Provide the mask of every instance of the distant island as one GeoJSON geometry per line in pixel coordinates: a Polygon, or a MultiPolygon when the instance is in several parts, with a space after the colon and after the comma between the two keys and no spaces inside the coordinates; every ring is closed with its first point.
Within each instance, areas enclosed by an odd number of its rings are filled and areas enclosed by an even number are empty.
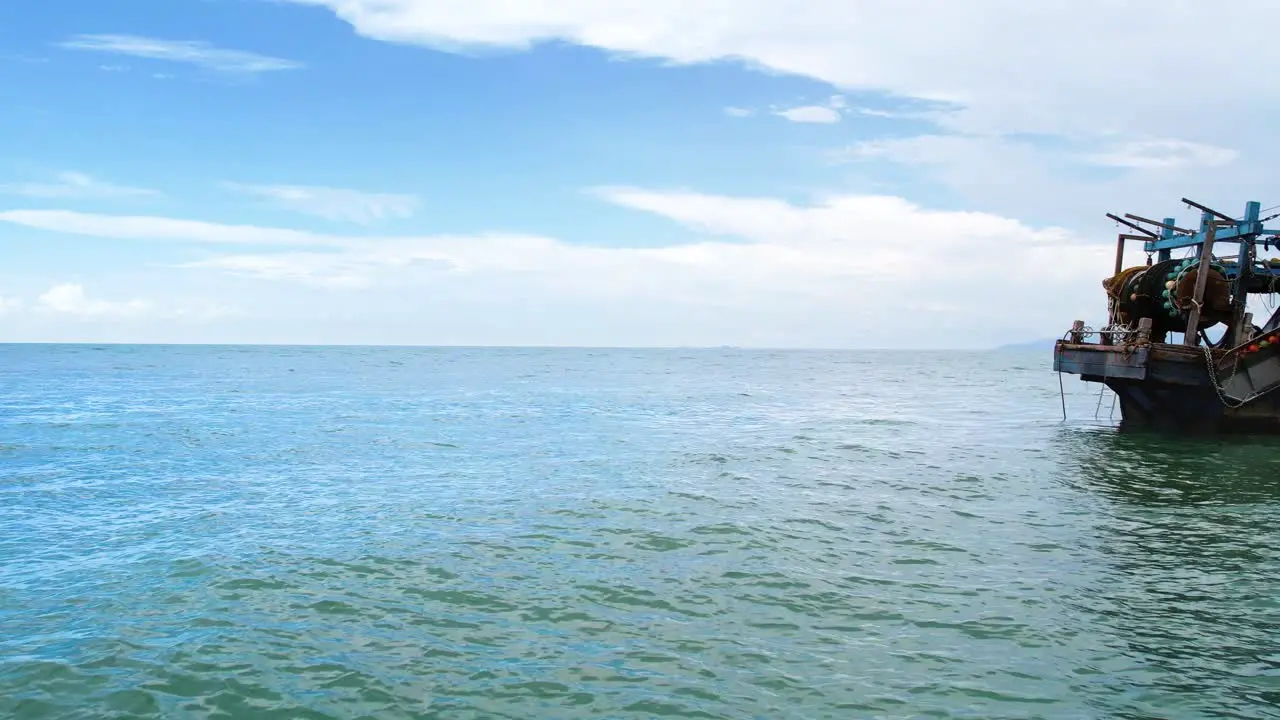
{"type": "MultiPolygon", "coordinates": [[[[1008,352],[1031,351],[1037,352],[1052,351],[1058,339],[1066,335],[1065,330],[1062,336],[1055,337],[1029,340],[997,346],[990,349],[995,352],[1008,352]]],[[[1093,323],[1086,323],[1086,327],[1099,328],[1105,326],[1106,322],[1097,322],[1093,323]]]]}

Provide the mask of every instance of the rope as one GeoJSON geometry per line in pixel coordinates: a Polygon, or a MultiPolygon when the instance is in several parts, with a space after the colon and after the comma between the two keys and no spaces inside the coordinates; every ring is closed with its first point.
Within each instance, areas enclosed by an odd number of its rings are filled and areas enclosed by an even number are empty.
{"type": "Polygon", "coordinates": [[[1063,422],[1067,422],[1067,412],[1065,398],[1065,390],[1063,382],[1063,372],[1060,370],[1057,372],[1060,386],[1060,393],[1063,415],[1063,422]]]}
{"type": "MultiPolygon", "coordinates": [[[[1268,212],[1272,210],[1280,209],[1280,205],[1277,205],[1270,207],[1259,210],[1259,214],[1268,212]]],[[[1273,219],[1276,217],[1280,217],[1280,214],[1262,219],[1261,222],[1264,222],[1268,220],[1273,219]]],[[[1245,217],[1241,216],[1234,219],[1240,221],[1244,221],[1245,217]]]]}
{"type": "MultiPolygon", "coordinates": [[[[1115,324],[1109,324],[1100,328],[1085,326],[1077,330],[1068,330],[1062,337],[1063,341],[1069,339],[1072,335],[1089,336],[1110,334],[1115,339],[1123,337],[1126,341],[1117,346],[1126,356],[1132,353],[1139,347],[1149,344],[1149,341],[1132,342],[1129,338],[1140,335],[1140,331],[1123,325],[1115,324]]],[[[1063,377],[1063,371],[1059,370],[1056,374],[1058,375],[1062,413],[1062,421],[1067,422],[1068,418],[1063,377]]],[[[1100,420],[1101,403],[1106,391],[1106,387],[1100,389],[1099,395],[1095,411],[1094,420],[1100,420]]],[[[1116,404],[1118,397],[1113,391],[1109,419],[1114,419],[1116,404]]]]}
{"type": "Polygon", "coordinates": [[[1125,287],[1135,274],[1147,271],[1148,266],[1135,266],[1123,270],[1119,273],[1105,280],[1103,284],[1108,296],[1119,300],[1125,287]]]}

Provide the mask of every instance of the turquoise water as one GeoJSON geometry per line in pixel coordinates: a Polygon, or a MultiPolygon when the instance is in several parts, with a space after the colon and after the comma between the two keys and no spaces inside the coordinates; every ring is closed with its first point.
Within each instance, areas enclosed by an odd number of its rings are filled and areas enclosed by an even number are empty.
{"type": "Polygon", "coordinates": [[[796,352],[0,346],[0,718],[1132,718],[1280,718],[1280,444],[1257,441],[1207,442],[1186,446],[1115,434],[1095,387],[1067,378],[1071,422],[1064,424],[1050,355],[796,352]]]}

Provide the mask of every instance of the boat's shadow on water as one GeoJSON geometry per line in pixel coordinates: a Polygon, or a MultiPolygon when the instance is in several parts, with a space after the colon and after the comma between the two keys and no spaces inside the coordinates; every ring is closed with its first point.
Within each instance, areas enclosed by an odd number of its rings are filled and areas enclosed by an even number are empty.
{"type": "Polygon", "coordinates": [[[1280,503],[1280,437],[1268,436],[1172,437],[1153,432],[1110,428],[1063,428],[1055,435],[1055,444],[1059,450],[1061,478],[1068,485],[1097,492],[1108,497],[1155,505],[1280,503]]]}

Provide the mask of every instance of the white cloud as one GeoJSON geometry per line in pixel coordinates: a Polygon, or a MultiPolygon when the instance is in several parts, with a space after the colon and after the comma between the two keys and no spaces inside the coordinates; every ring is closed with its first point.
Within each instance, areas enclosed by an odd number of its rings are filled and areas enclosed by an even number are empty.
{"type": "Polygon", "coordinates": [[[216,269],[237,277],[273,281],[288,281],[323,287],[355,289],[369,287],[372,271],[379,269],[376,263],[362,262],[355,253],[303,253],[260,255],[233,255],[186,263],[181,267],[216,269]]]}
{"type": "Polygon", "coordinates": [[[237,183],[225,183],[230,189],[265,199],[288,210],[336,221],[349,221],[366,225],[385,220],[411,217],[419,208],[419,201],[416,196],[405,194],[370,193],[347,189],[311,186],[271,185],[249,185],[237,183]]]}
{"type": "Polygon", "coordinates": [[[1198,167],[1218,167],[1228,165],[1237,159],[1239,153],[1235,150],[1179,140],[1146,140],[1126,143],[1110,152],[1091,155],[1087,158],[1096,164],[1127,168],[1153,168],[1160,169],[1198,167]]]}
{"type": "Polygon", "coordinates": [[[774,113],[793,122],[827,124],[839,122],[842,118],[840,111],[831,107],[816,105],[808,105],[778,111],[774,113]]]}
{"type": "MultiPolygon", "coordinates": [[[[327,8],[365,37],[458,52],[477,47],[529,48],[541,42],[565,41],[629,58],[651,58],[669,65],[730,61],[750,70],[797,75],[831,84],[833,93],[883,94],[868,110],[824,105],[830,110],[934,124],[929,136],[881,149],[879,160],[911,165],[911,175],[897,175],[913,187],[944,188],[973,207],[1005,215],[1066,224],[1084,231],[1119,199],[1134,212],[1179,211],[1178,197],[1194,196],[1208,203],[1235,206],[1253,198],[1274,205],[1280,198],[1256,195],[1270,184],[1280,153],[1274,144],[1273,118],[1280,114],[1280,45],[1272,41],[1270,30],[1280,22],[1280,4],[1261,0],[1220,3],[1141,0],[1095,4],[1085,13],[1069,2],[914,0],[906,5],[886,0],[808,0],[800,5],[766,0],[529,0],[514,5],[502,0],[289,0],[327,8]],[[926,145],[971,162],[921,157],[926,145]],[[1232,42],[1205,43],[1205,27],[1232,42]]],[[[807,103],[797,118],[834,120],[822,103],[807,103]]],[[[866,188],[885,175],[852,177],[852,184],[866,188]]]]}
{"type": "MultiPolygon", "coordinates": [[[[365,289],[381,284],[394,283],[397,274],[404,275],[412,271],[426,269],[456,272],[464,270],[459,257],[451,256],[443,247],[451,241],[442,237],[420,240],[404,240],[382,243],[378,249],[354,247],[343,253],[302,252],[282,254],[253,254],[224,256],[187,263],[181,267],[220,270],[236,277],[259,280],[292,282],[318,287],[344,289],[365,289]]],[[[467,242],[499,251],[512,249],[513,245],[503,245],[494,238],[459,238],[456,242],[467,242]]]]}
{"type": "Polygon", "coordinates": [[[61,210],[15,210],[0,212],[0,221],[32,228],[70,234],[109,238],[172,241],[218,244],[243,244],[285,246],[328,244],[342,244],[342,238],[325,238],[300,231],[240,225],[225,225],[195,221],[136,216],[103,215],[61,210]]]}
{"type": "MultiPolygon", "coordinates": [[[[925,112],[893,112],[868,108],[851,108],[843,95],[832,95],[826,103],[804,105],[781,109],[772,106],[770,112],[793,122],[804,123],[831,124],[840,122],[846,114],[854,113],[865,116],[887,118],[932,118],[934,114],[925,112]]],[[[735,117],[745,117],[755,114],[754,110],[738,107],[725,108],[726,113],[735,117]]]]}
{"type": "Polygon", "coordinates": [[[112,184],[98,180],[86,174],[75,172],[64,172],[56,175],[56,182],[42,183],[30,183],[0,184],[0,194],[15,195],[31,198],[50,199],[105,199],[155,197],[161,194],[156,190],[112,184]]]}
{"type": "Polygon", "coordinates": [[[1183,138],[1185,126],[1241,106],[1276,106],[1280,49],[1270,36],[1280,17],[1280,4],[1259,0],[1223,4],[1156,0],[1104,3],[1083,14],[1073,3],[1012,0],[917,0],[908,6],[883,0],[810,0],[802,5],[765,0],[532,0],[515,4],[502,0],[291,0],[296,3],[327,7],[366,37],[457,51],[474,45],[526,48],[540,41],[562,40],[621,54],[690,63],[737,59],[766,69],[818,79],[843,88],[885,91],[896,95],[957,103],[964,109],[949,121],[967,131],[1084,134],[1138,131],[1183,138]],[[1205,27],[1233,40],[1229,43],[1204,43],[1205,27]]]}
{"type": "Polygon", "coordinates": [[[80,284],[60,284],[52,287],[38,297],[38,308],[60,314],[92,319],[101,318],[123,318],[138,317],[150,313],[153,309],[151,304],[143,300],[112,301],[89,298],[80,284]]]}
{"type": "Polygon", "coordinates": [[[1088,143],[1068,143],[1045,147],[1033,140],[955,135],[927,135],[863,142],[833,154],[835,161],[871,164],[857,171],[876,174],[875,162],[885,161],[902,164],[923,174],[970,207],[996,213],[1060,223],[1098,238],[1114,237],[1114,224],[1105,218],[1105,212],[1131,212],[1150,217],[1174,216],[1195,224],[1198,216],[1180,203],[1178,198],[1189,197],[1234,215],[1241,212],[1246,200],[1260,200],[1268,206],[1280,201],[1270,194],[1258,195],[1268,187],[1272,174],[1270,163],[1241,158],[1222,166],[1231,151],[1201,150],[1199,155],[1182,150],[1182,142],[1160,149],[1167,156],[1154,155],[1160,162],[1151,162],[1152,148],[1118,145],[1106,153],[1090,153],[1088,143]]]}
{"type": "Polygon", "coordinates": [[[956,135],[923,135],[910,137],[873,140],[860,142],[837,152],[837,159],[858,159],[883,158],[906,164],[918,165],[947,164],[970,161],[990,150],[989,139],[956,135]]]}
{"type": "Polygon", "coordinates": [[[0,318],[20,310],[23,306],[22,301],[16,298],[11,298],[0,296],[0,318]]]}
{"type": "MultiPolygon", "coordinates": [[[[805,105],[782,109],[775,107],[771,108],[771,113],[793,122],[802,123],[827,124],[838,123],[843,117],[843,113],[849,108],[843,96],[835,95],[830,97],[826,103],[805,105]]],[[[751,110],[738,110],[742,113],[751,114],[751,110]]]]}
{"type": "Polygon", "coordinates": [[[203,41],[172,40],[131,35],[78,35],[60,44],[63,48],[92,51],[142,58],[189,64],[224,73],[256,73],[300,69],[305,65],[295,61],[246,51],[220,48],[203,41]]]}
{"type": "MultiPolygon", "coordinates": [[[[593,191],[611,204],[662,216],[706,235],[703,241],[677,246],[630,248],[576,245],[540,236],[511,235],[351,238],[153,218],[130,218],[117,222],[103,216],[58,215],[75,232],[121,238],[123,226],[144,238],[180,239],[170,228],[195,225],[224,242],[253,243],[264,233],[286,236],[309,248],[198,258],[186,263],[187,269],[216,270],[238,277],[362,291],[334,305],[374,325],[387,313],[409,313],[409,308],[450,307],[449,315],[468,321],[468,342],[563,342],[567,332],[579,343],[853,346],[978,346],[1050,332],[1077,317],[1094,317],[1101,302],[1096,280],[1110,267],[1110,247],[1084,244],[1066,230],[1031,227],[1007,218],[981,213],[932,211],[891,196],[832,196],[804,206],[775,199],[612,187],[593,191]],[[948,332],[900,335],[894,328],[926,321],[944,322],[948,332]],[[373,298],[385,298],[392,309],[375,309],[373,298]],[[532,313],[564,310],[538,320],[532,313]]],[[[413,325],[382,341],[444,341],[428,331],[448,324],[434,312],[412,313],[413,325]]]]}
{"type": "MultiPolygon", "coordinates": [[[[365,37],[458,52],[477,47],[529,48],[541,42],[564,41],[631,58],[652,58],[670,65],[719,61],[740,62],[745,69],[803,76],[830,84],[834,92],[880,93],[895,117],[937,125],[911,149],[901,141],[878,158],[899,163],[902,153],[915,153],[913,181],[943,186],[974,206],[1002,214],[1077,224],[1080,217],[1099,217],[1117,197],[1132,207],[1178,209],[1177,197],[1194,195],[1211,203],[1237,205],[1250,198],[1272,203],[1280,198],[1253,196],[1269,184],[1280,155],[1271,121],[1280,111],[1280,49],[1270,30],[1280,22],[1280,4],[1261,0],[1220,3],[1146,0],[1100,3],[1084,12],[1069,2],[914,0],[906,5],[886,0],[808,0],[800,5],[766,0],[533,0],[514,4],[501,0],[288,0],[299,4],[326,7],[365,37]],[[925,143],[976,160],[968,165],[918,155],[925,143]],[[1232,41],[1206,44],[1204,28],[1232,41]],[[1151,137],[1180,146],[1153,147],[1151,137]]],[[[831,108],[878,117],[887,111],[837,108],[831,108]]],[[[808,110],[801,116],[832,118],[831,113],[808,110]]]]}
{"type": "MultiPolygon", "coordinates": [[[[238,309],[221,303],[204,300],[195,302],[171,300],[163,303],[137,298],[122,300],[110,300],[91,297],[82,285],[75,283],[60,283],[52,286],[42,293],[30,305],[18,299],[8,300],[8,310],[17,311],[28,307],[35,312],[47,315],[58,315],[78,320],[95,321],[124,320],[181,320],[203,322],[242,314],[238,309]]],[[[6,308],[6,303],[0,298],[0,315],[6,308]]]]}

